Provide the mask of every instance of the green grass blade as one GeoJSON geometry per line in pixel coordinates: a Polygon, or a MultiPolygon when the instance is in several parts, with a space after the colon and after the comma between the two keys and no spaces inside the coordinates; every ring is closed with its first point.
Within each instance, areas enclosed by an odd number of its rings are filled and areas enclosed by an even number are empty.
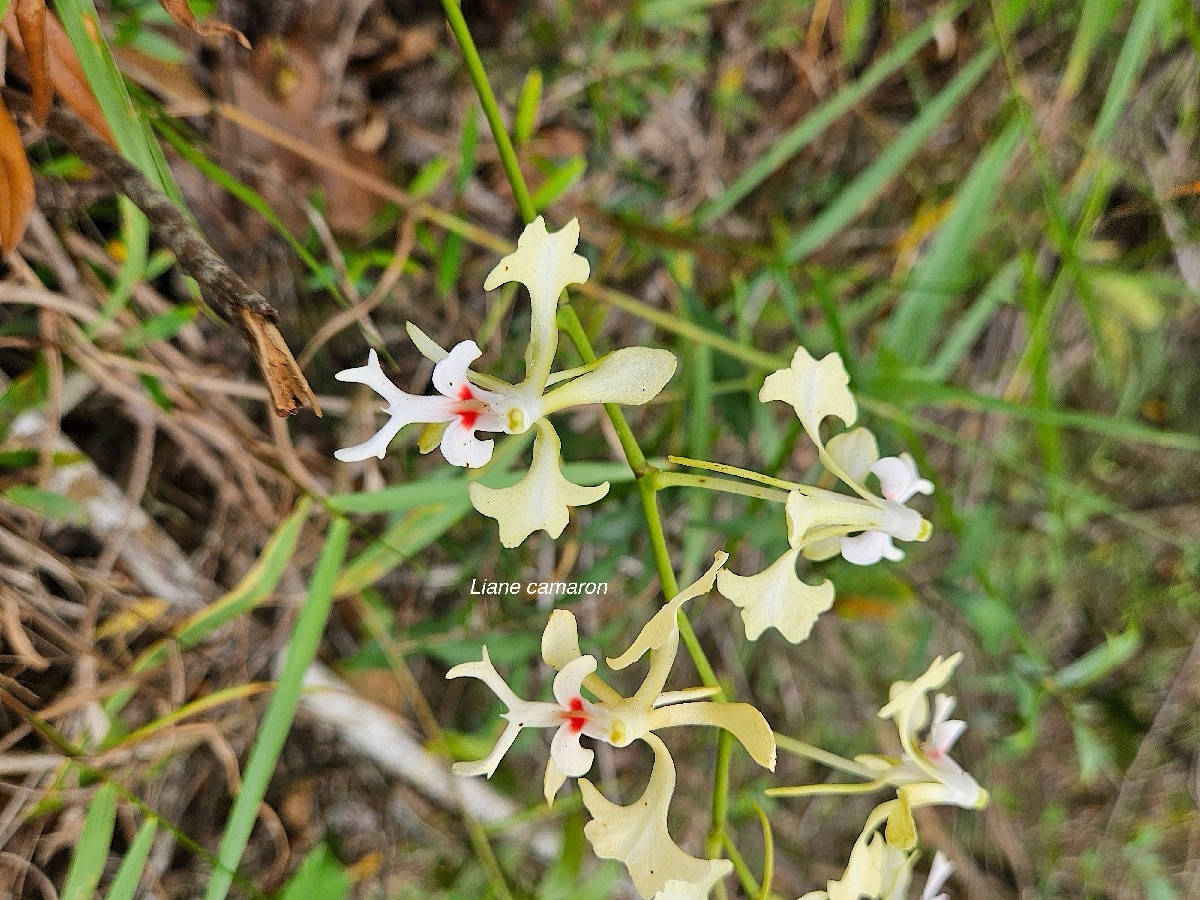
{"type": "Polygon", "coordinates": [[[106,895],[106,900],[133,900],[152,847],[153,839],[157,831],[157,822],[153,819],[148,819],[140,827],[123,860],[106,895]]]}
{"type": "Polygon", "coordinates": [[[248,841],[284,742],[291,727],[298,703],[304,673],[314,659],[332,607],[333,587],[343,562],[349,530],[349,520],[337,518],[332,521],[326,536],[325,544],[312,576],[306,598],[298,616],[274,694],[269,704],[244,771],[242,789],[234,804],[217,853],[217,863],[203,900],[224,900],[248,841]]]}
{"type": "Polygon", "coordinates": [[[1107,145],[1121,116],[1128,112],[1128,99],[1142,71],[1147,59],[1156,24],[1169,0],[1142,0],[1138,4],[1119,54],[1109,86],[1088,142],[1088,153],[1096,152],[1107,145]]]}
{"type": "Polygon", "coordinates": [[[957,321],[934,358],[923,370],[923,380],[934,382],[946,381],[980,335],[999,306],[1013,298],[1021,274],[1025,264],[1023,259],[1017,258],[1006,263],[985,287],[976,301],[957,321]]]}
{"type": "Polygon", "coordinates": [[[943,331],[945,312],[954,296],[965,288],[968,281],[972,248],[989,224],[989,211],[999,192],[1000,185],[1018,146],[1022,131],[1020,120],[1014,120],[983,154],[955,195],[952,210],[938,228],[927,251],[917,263],[884,333],[883,346],[902,362],[914,364],[923,359],[935,337],[943,331]]]}
{"type": "MultiPolygon", "coordinates": [[[[131,666],[132,675],[144,672],[166,661],[171,642],[183,647],[193,646],[226,623],[256,607],[274,590],[295,551],[301,529],[309,514],[311,501],[304,497],[271,537],[257,561],[232,590],[182,623],[171,638],[157,643],[144,652],[131,666]]],[[[133,695],[134,689],[128,688],[114,694],[104,707],[109,718],[114,717],[133,695]]]]}
{"type": "Polygon", "coordinates": [[[1200,453],[1200,436],[1151,428],[1131,421],[1082,412],[1024,405],[989,396],[958,387],[897,379],[878,379],[871,384],[870,394],[877,398],[887,397],[891,401],[999,413],[1018,420],[1025,420],[1040,425],[1077,429],[1124,441],[1133,441],[1193,453],[1200,453]]]}
{"type": "Polygon", "coordinates": [[[929,138],[933,131],[954,109],[984,76],[997,55],[996,48],[989,46],[968,63],[941,92],[930,101],[892,144],[883,151],[875,162],[850,183],[825,210],[790,240],[784,252],[786,263],[797,264],[831,238],[862,212],[869,202],[879,194],[929,138]]]}
{"type": "Polygon", "coordinates": [[[118,792],[112,783],[104,783],[99,788],[89,804],[84,820],[81,834],[60,895],[61,900],[92,900],[104,870],[110,848],[116,817],[118,792]]]}
{"type": "Polygon", "coordinates": [[[967,4],[963,2],[956,2],[931,15],[928,19],[898,42],[892,49],[866,70],[858,80],[845,88],[782,135],[765,155],[756,161],[722,194],[702,206],[696,214],[697,224],[707,225],[728,211],[765,181],[772,174],[819,136],[835,121],[892,74],[906,64],[932,37],[935,30],[940,24],[955,17],[967,4]]]}

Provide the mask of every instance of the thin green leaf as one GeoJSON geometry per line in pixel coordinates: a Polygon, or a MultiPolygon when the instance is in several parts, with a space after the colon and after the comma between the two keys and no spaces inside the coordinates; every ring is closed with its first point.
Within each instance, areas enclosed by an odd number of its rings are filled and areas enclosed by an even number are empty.
{"type": "Polygon", "coordinates": [[[128,849],[106,895],[106,900],[133,900],[152,847],[153,839],[157,831],[157,822],[153,819],[147,819],[139,829],[128,849]]]}
{"type": "Polygon", "coordinates": [[[137,326],[126,331],[122,336],[122,345],[127,351],[173,338],[188,324],[194,320],[200,307],[185,302],[161,314],[154,316],[137,326]]]}
{"type": "Polygon", "coordinates": [[[87,512],[79,502],[69,496],[45,490],[32,485],[18,484],[4,490],[3,496],[14,503],[35,511],[45,517],[53,520],[81,524],[87,521],[87,512]]]}
{"type": "Polygon", "coordinates": [[[1141,635],[1136,627],[1130,626],[1127,630],[1119,635],[1108,638],[1105,643],[1089,651],[1078,659],[1054,673],[1050,680],[1056,689],[1062,690],[1086,686],[1108,674],[1131,659],[1141,645],[1141,635]]]}
{"type": "Polygon", "coordinates": [[[543,89],[543,76],[539,69],[534,68],[529,71],[523,83],[519,95],[513,123],[513,141],[518,149],[528,143],[534,132],[543,89]]]}
{"type": "Polygon", "coordinates": [[[1026,406],[957,387],[897,379],[878,379],[871,384],[870,393],[908,402],[934,405],[946,408],[960,408],[1001,413],[1017,419],[1043,424],[1079,429],[1123,440],[1140,442],[1190,452],[1200,452],[1200,437],[1184,433],[1159,430],[1130,421],[1083,412],[1026,406]]]}
{"type": "Polygon", "coordinates": [[[857,81],[845,88],[790,129],[775,142],[765,155],[755,162],[728,188],[718,197],[702,206],[695,217],[700,225],[708,225],[729,210],[821,134],[833,123],[888,77],[907,63],[931,38],[938,25],[954,18],[968,3],[959,0],[934,13],[924,22],[898,42],[891,50],[865,71],[857,81]]]}
{"type": "Polygon", "coordinates": [[[248,841],[283,745],[292,724],[300,695],[304,673],[314,659],[332,607],[334,585],[343,561],[349,532],[349,521],[343,518],[335,518],[331,524],[288,646],[276,689],[269,704],[244,771],[242,788],[232,809],[218,850],[216,866],[203,900],[224,900],[248,841]]]}
{"type": "Polygon", "coordinates": [[[586,169],[586,159],[582,156],[575,156],[558,166],[539,187],[532,198],[535,209],[542,211],[559,199],[582,177],[586,169]]]}
{"type": "Polygon", "coordinates": [[[115,785],[106,782],[98,788],[87,809],[80,834],[60,896],[61,900],[91,900],[98,886],[107,861],[116,818],[118,794],[115,785]]]}
{"type": "Polygon", "coordinates": [[[790,264],[798,263],[838,233],[864,210],[871,200],[878,196],[923,145],[935,129],[958,105],[984,76],[997,56],[996,48],[989,46],[974,57],[939,94],[926,105],[917,117],[879,156],[876,161],[857,177],[811,223],[792,238],[784,252],[784,258],[790,264]]]}
{"type": "Polygon", "coordinates": [[[311,850],[280,892],[278,900],[342,900],[350,893],[351,881],[346,868],[335,856],[327,843],[321,842],[311,850]]]}
{"type": "Polygon", "coordinates": [[[944,331],[945,312],[953,297],[966,287],[970,271],[971,250],[990,222],[989,212],[1021,138],[1021,122],[1015,119],[982,155],[956,193],[951,211],[936,231],[926,252],[917,263],[884,333],[883,344],[888,351],[903,362],[913,364],[922,359],[936,336],[944,331]]]}
{"type": "Polygon", "coordinates": [[[981,334],[999,306],[1012,300],[1025,262],[1017,258],[1007,262],[985,287],[976,301],[956,322],[935,357],[923,370],[921,379],[933,382],[941,382],[947,380],[981,334]]]}

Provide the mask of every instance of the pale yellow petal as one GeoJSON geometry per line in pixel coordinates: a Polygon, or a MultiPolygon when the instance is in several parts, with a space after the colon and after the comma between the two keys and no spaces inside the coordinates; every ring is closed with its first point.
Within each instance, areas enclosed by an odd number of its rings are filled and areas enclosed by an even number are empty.
{"type": "Polygon", "coordinates": [[[695,582],[682,590],[658,611],[643,628],[629,649],[619,656],[607,659],[608,666],[615,670],[625,669],[648,651],[662,647],[678,632],[677,614],[684,602],[709,592],[712,588],[718,572],[728,559],[728,553],[716,552],[711,568],[695,582]]]}
{"type": "Polygon", "coordinates": [[[676,357],[667,350],[639,347],[630,347],[617,350],[603,357],[595,368],[542,397],[543,415],[567,408],[590,404],[613,403],[636,406],[646,403],[657,395],[672,377],[677,365],[676,357]]]}
{"type": "Polygon", "coordinates": [[[733,871],[733,863],[726,859],[708,860],[709,870],[705,877],[696,882],[685,882],[677,880],[672,880],[668,882],[665,888],[654,895],[654,900],[706,900],[714,886],[733,871]]]}
{"type": "Polygon", "coordinates": [[[542,637],[541,650],[544,662],[556,670],[560,670],[568,663],[582,655],[579,645],[578,626],[574,614],[568,610],[556,609],[551,612],[542,637]]]}
{"type": "Polygon", "coordinates": [[[688,702],[656,708],[646,718],[649,730],[655,731],[662,728],[684,725],[695,725],[719,727],[727,730],[737,738],[755,762],[774,772],[776,761],[776,743],[772,729],[763,716],[753,705],[743,703],[705,702],[688,702]]]}
{"type": "Polygon", "coordinates": [[[832,606],[835,594],[834,586],[828,579],[817,585],[809,585],[796,576],[795,567],[800,552],[799,548],[791,550],[763,571],[753,576],[740,576],[728,571],[721,571],[717,583],[718,591],[741,609],[747,638],[755,641],[767,628],[774,627],[790,642],[799,643],[807,638],[818,617],[832,606]]]}
{"type": "Polygon", "coordinates": [[[866,428],[860,427],[831,437],[827,444],[826,448],[831,458],[835,460],[845,473],[861,484],[869,472],[872,465],[879,461],[880,457],[877,443],[873,434],[866,428]]]}
{"type": "Polygon", "coordinates": [[[506,488],[490,488],[478,482],[471,483],[468,488],[471,501],[476,510],[498,521],[501,543],[508,548],[518,547],[531,533],[540,529],[547,531],[552,538],[559,538],[568,523],[570,508],[591,504],[604,497],[609,489],[608,481],[594,487],[581,486],[566,480],[560,469],[560,442],[552,427],[544,420],[538,420],[538,434],[534,444],[531,467],[525,477],[516,484],[506,488]]]}
{"type": "Polygon", "coordinates": [[[539,216],[524,229],[515,252],[503,258],[487,277],[484,286],[489,291],[507,282],[517,281],[525,285],[531,296],[531,337],[526,353],[526,381],[535,384],[539,395],[545,385],[557,345],[557,330],[555,319],[559,297],[569,284],[585,282],[590,274],[589,264],[585,258],[575,253],[579,235],[579,222],[574,218],[558,232],[548,232],[543,217],[539,216]]]}
{"type": "Polygon", "coordinates": [[[555,763],[553,757],[549,757],[547,763],[543,782],[544,795],[547,805],[552,805],[555,796],[565,782],[567,776],[562,771],[555,763]]]}
{"type": "Polygon", "coordinates": [[[668,810],[676,784],[676,771],[670,755],[661,740],[649,733],[643,740],[654,750],[655,761],[648,785],[640,799],[628,806],[620,806],[609,801],[586,778],[579,781],[584,803],[592,817],[583,830],[597,856],[604,859],[617,859],[627,867],[635,888],[642,898],[650,898],[674,880],[690,883],[699,882],[710,874],[709,861],[690,856],[675,844],[667,829],[668,810]]]}
{"type": "Polygon", "coordinates": [[[759,394],[760,402],[779,400],[792,405],[806,431],[816,444],[820,444],[819,427],[822,420],[831,415],[838,417],[849,427],[857,419],[857,407],[853,396],[848,388],[849,378],[841,358],[837,353],[830,353],[818,362],[802,347],[798,347],[788,368],[773,373],[766,378],[759,394]]]}

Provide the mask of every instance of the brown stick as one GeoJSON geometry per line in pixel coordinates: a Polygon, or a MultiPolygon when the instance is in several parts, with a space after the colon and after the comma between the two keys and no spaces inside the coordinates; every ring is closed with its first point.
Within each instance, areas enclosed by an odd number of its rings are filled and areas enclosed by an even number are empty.
{"type": "MultiPolygon", "coordinates": [[[[156,236],[173,252],[180,266],[199,283],[206,295],[244,334],[273,400],[277,415],[288,416],[307,406],[321,416],[320,405],[276,327],[280,315],[266,299],[252,288],[215,253],[179,208],[134,165],[115,151],[73,112],[57,106],[49,114],[45,129],[72,149],[87,164],[109,180],[143,212],[154,227],[156,236]]],[[[6,87],[1,92],[10,109],[22,116],[30,113],[30,96],[6,87]]]]}

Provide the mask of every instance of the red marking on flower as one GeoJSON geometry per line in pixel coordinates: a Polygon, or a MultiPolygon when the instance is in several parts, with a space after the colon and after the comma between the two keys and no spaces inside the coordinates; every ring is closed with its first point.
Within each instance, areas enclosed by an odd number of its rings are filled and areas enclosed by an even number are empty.
{"type": "Polygon", "coordinates": [[[565,717],[570,731],[574,733],[579,733],[584,728],[588,721],[588,716],[583,712],[583,700],[579,697],[572,697],[568,705],[569,709],[574,715],[568,715],[565,717]]]}
{"type": "Polygon", "coordinates": [[[479,412],[474,410],[465,410],[458,413],[460,421],[465,428],[472,428],[475,424],[479,416],[479,412]]]}
{"type": "Polygon", "coordinates": [[[460,388],[458,394],[460,401],[466,401],[474,399],[474,395],[470,385],[465,383],[460,388]]]}

